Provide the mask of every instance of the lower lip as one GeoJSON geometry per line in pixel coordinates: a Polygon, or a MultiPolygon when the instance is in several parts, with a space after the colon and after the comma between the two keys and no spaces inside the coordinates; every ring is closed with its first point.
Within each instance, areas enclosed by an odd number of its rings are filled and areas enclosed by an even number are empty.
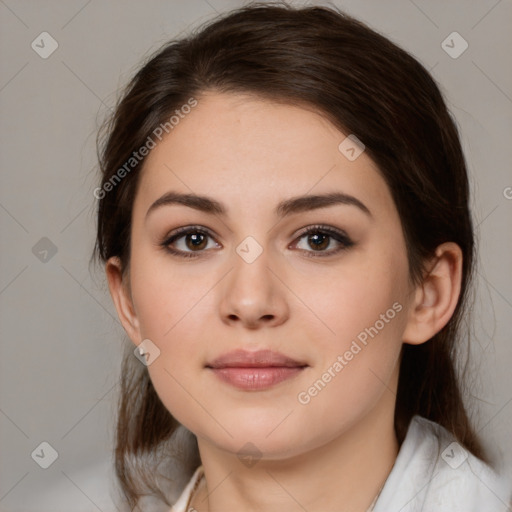
{"type": "Polygon", "coordinates": [[[240,389],[249,390],[262,390],[268,388],[293,377],[302,371],[305,367],[227,367],[225,368],[211,368],[215,375],[222,380],[240,389]]]}

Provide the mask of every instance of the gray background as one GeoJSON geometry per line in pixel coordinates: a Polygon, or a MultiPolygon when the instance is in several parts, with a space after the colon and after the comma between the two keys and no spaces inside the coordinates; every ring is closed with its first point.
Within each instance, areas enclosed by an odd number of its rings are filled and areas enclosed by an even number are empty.
{"type": "MultiPolygon", "coordinates": [[[[93,243],[95,201],[91,192],[97,186],[95,136],[98,125],[113,104],[120,86],[125,84],[143,58],[163,42],[243,2],[212,0],[127,2],[119,0],[28,1],[0,0],[1,76],[0,82],[1,136],[0,220],[2,236],[0,263],[0,447],[0,511],[69,511],[114,510],[108,493],[113,481],[109,466],[112,443],[118,374],[124,337],[101,274],[89,273],[88,262],[93,243]],[[58,457],[48,469],[42,469],[30,455],[45,440],[58,452],[58,457]],[[58,49],[45,60],[30,45],[45,30],[58,42],[58,49]]],[[[512,233],[512,174],[510,170],[512,139],[512,72],[510,62],[512,7],[511,0],[450,1],[364,1],[348,0],[335,3],[408,50],[429,69],[439,83],[458,122],[468,162],[473,193],[472,206],[480,244],[480,260],[474,321],[476,333],[472,350],[479,379],[473,391],[479,402],[475,421],[490,448],[512,476],[512,394],[510,372],[512,357],[512,233]],[[440,45],[455,30],[470,44],[467,50],[455,60],[440,45]]]]}

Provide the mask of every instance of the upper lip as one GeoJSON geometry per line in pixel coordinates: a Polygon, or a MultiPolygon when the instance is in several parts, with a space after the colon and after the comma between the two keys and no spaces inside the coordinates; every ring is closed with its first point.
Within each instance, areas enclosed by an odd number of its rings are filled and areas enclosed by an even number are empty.
{"type": "Polygon", "coordinates": [[[226,353],[206,364],[206,367],[217,369],[231,367],[243,367],[247,368],[256,367],[303,367],[308,365],[303,362],[295,360],[276,351],[268,350],[248,351],[241,349],[226,353]]]}

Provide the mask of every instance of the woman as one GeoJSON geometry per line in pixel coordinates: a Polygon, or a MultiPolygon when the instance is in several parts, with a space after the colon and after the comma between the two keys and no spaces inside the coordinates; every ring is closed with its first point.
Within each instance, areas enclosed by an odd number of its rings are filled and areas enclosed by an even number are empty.
{"type": "Polygon", "coordinates": [[[124,359],[116,445],[116,470],[127,506],[149,511],[144,495],[157,497],[174,511],[276,510],[341,511],[505,511],[511,495],[510,484],[492,470],[463,403],[457,355],[473,269],[474,245],[466,165],[455,126],[434,80],[414,58],[355,19],[329,8],[255,4],[226,14],[189,37],[168,43],[141,68],[127,89],[107,127],[101,151],[102,182],[94,194],[99,199],[96,255],[104,262],[111,294],[121,322],[133,344],[124,359]],[[157,472],[168,479],[167,484],[151,480],[157,472]]]}

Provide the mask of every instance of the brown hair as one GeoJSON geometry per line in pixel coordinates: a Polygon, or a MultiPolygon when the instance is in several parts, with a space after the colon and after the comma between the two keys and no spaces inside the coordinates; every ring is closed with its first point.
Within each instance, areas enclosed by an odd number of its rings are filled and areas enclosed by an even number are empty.
{"type": "MultiPolygon", "coordinates": [[[[391,192],[400,216],[407,247],[411,281],[418,284],[424,276],[424,264],[439,244],[448,241],[457,242],[463,253],[462,284],[459,302],[449,323],[428,342],[418,345],[403,344],[395,413],[395,429],[399,444],[403,441],[412,416],[417,414],[445,426],[473,454],[485,461],[486,455],[471,424],[463,401],[464,381],[460,372],[458,350],[463,339],[461,328],[467,309],[474,262],[474,236],[469,204],[469,189],[466,165],[456,127],[435,81],[417,60],[386,38],[359,21],[333,8],[319,7],[295,7],[284,4],[257,3],[232,11],[201,27],[188,37],[168,43],[147,61],[130,82],[99,139],[99,156],[103,187],[145,142],[155,129],[192,97],[198,97],[206,91],[249,93],[278,102],[307,106],[320,112],[345,134],[353,134],[365,144],[367,153],[377,165],[391,192]]],[[[174,457],[184,474],[189,475],[200,462],[194,435],[188,452],[183,452],[181,460],[173,451],[177,441],[173,438],[180,426],[159,400],[146,369],[132,356],[133,345],[123,360],[115,455],[117,475],[127,502],[132,509],[141,493],[136,487],[136,481],[148,481],[147,488],[170,504],[154,483],[149,482],[141,461],[144,454],[174,457]]],[[[103,262],[114,255],[120,257],[124,272],[129,270],[131,214],[143,159],[99,201],[95,255],[103,262]]]]}

